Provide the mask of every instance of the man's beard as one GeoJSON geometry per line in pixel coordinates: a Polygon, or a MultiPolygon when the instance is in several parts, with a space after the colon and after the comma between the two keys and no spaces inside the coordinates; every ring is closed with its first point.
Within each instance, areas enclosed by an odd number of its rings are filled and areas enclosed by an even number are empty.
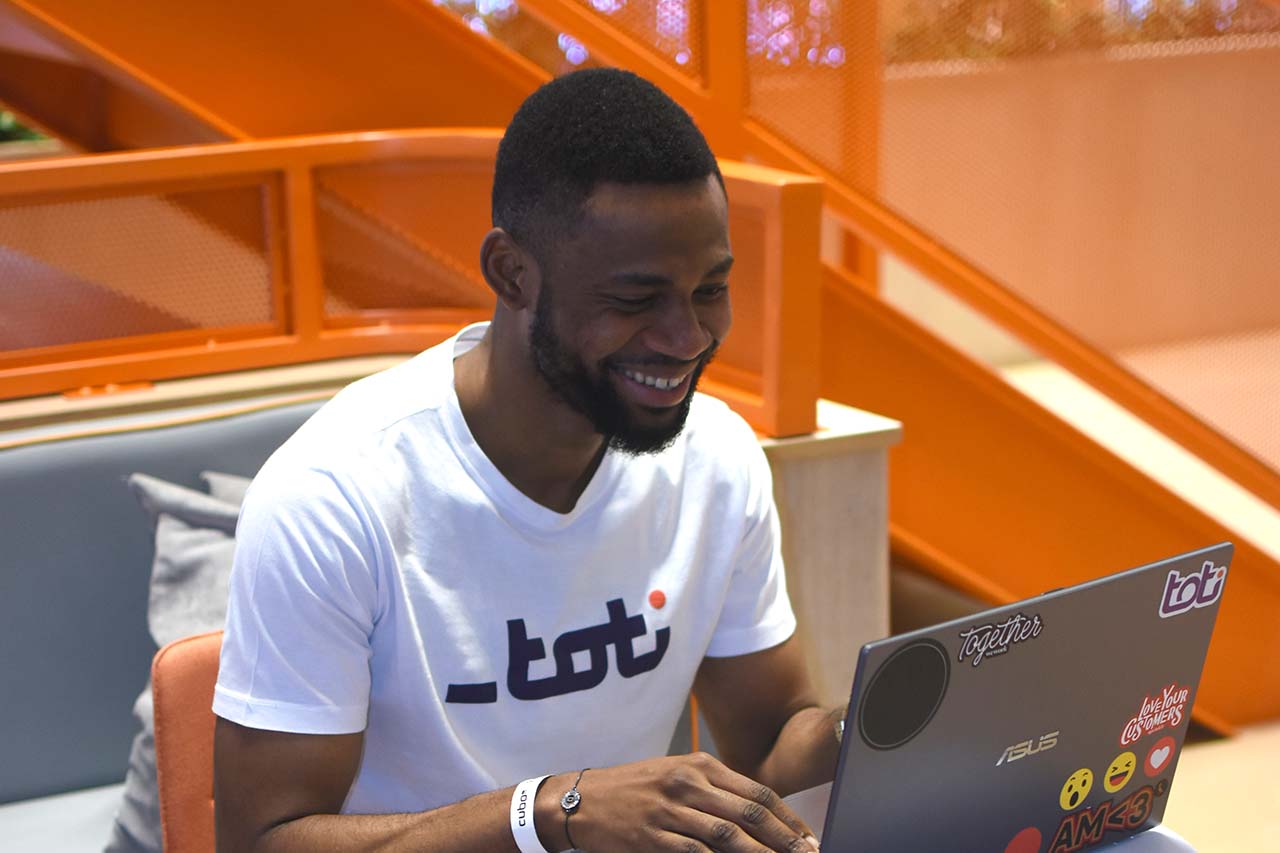
{"type": "MultiPolygon", "coordinates": [[[[660,425],[647,426],[636,422],[629,414],[627,404],[613,386],[610,375],[613,371],[607,359],[598,365],[598,374],[594,379],[581,359],[566,349],[555,330],[551,314],[550,286],[543,281],[530,330],[532,354],[535,367],[552,392],[575,411],[587,418],[595,431],[605,437],[610,448],[631,455],[659,452],[671,446],[682,430],[687,419],[697,382],[706,364],[710,362],[719,341],[713,341],[687,379],[687,390],[681,402],[670,409],[660,410],[667,419],[660,425]]],[[[629,365],[688,365],[687,361],[655,356],[640,362],[627,361],[629,365]]]]}

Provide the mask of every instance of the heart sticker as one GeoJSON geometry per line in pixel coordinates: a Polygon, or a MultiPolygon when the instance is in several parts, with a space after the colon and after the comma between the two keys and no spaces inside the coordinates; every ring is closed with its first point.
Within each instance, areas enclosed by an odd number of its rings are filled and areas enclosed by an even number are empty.
{"type": "Polygon", "coordinates": [[[1172,737],[1167,736],[1159,739],[1153,746],[1147,755],[1144,767],[1144,772],[1148,778],[1154,778],[1166,769],[1171,760],[1176,743],[1172,737]]]}

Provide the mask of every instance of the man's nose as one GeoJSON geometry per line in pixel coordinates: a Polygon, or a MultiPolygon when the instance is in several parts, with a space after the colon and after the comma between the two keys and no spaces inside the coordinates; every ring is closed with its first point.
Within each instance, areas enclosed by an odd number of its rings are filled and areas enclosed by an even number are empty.
{"type": "Polygon", "coordinates": [[[702,355],[715,339],[704,325],[698,313],[690,302],[682,299],[671,299],[655,324],[650,328],[646,343],[654,351],[681,361],[690,361],[702,355]]]}

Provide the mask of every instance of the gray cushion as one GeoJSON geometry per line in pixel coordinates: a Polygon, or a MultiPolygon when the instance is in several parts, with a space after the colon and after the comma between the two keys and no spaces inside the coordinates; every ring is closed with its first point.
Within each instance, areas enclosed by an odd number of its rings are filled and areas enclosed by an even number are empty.
{"type": "MultiPolygon", "coordinates": [[[[209,495],[143,474],[132,474],[127,482],[151,519],[156,541],[148,608],[148,626],[157,647],[190,635],[220,629],[225,621],[228,581],[232,564],[235,525],[248,478],[205,471],[202,475],[214,493],[209,495]]],[[[110,853],[129,851],[161,851],[162,845],[155,760],[152,696],[149,682],[134,705],[134,713],[142,727],[132,744],[122,803],[106,850],[110,853]]]]}
{"type": "Polygon", "coordinates": [[[131,741],[139,728],[130,710],[146,681],[156,648],[146,623],[154,539],[126,482],[128,475],[139,470],[204,492],[198,473],[208,468],[248,476],[322,404],[319,400],[243,410],[246,400],[226,404],[165,411],[162,425],[131,424],[126,431],[40,441],[0,450],[0,621],[7,642],[0,643],[0,763],[0,804],[123,781],[131,741]]]}
{"type": "Polygon", "coordinates": [[[202,471],[200,476],[208,486],[209,493],[214,499],[234,504],[238,507],[242,504],[248,487],[251,482],[250,478],[232,474],[227,474],[214,471],[202,471]]]}

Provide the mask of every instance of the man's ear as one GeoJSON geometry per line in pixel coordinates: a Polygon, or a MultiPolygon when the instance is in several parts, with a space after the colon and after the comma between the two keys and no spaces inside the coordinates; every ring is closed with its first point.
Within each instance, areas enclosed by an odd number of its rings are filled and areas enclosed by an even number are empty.
{"type": "Polygon", "coordinates": [[[514,241],[511,235],[500,228],[492,228],[482,240],[480,255],[480,267],[486,282],[503,306],[514,313],[534,306],[536,295],[536,283],[541,274],[536,260],[514,241]]]}

